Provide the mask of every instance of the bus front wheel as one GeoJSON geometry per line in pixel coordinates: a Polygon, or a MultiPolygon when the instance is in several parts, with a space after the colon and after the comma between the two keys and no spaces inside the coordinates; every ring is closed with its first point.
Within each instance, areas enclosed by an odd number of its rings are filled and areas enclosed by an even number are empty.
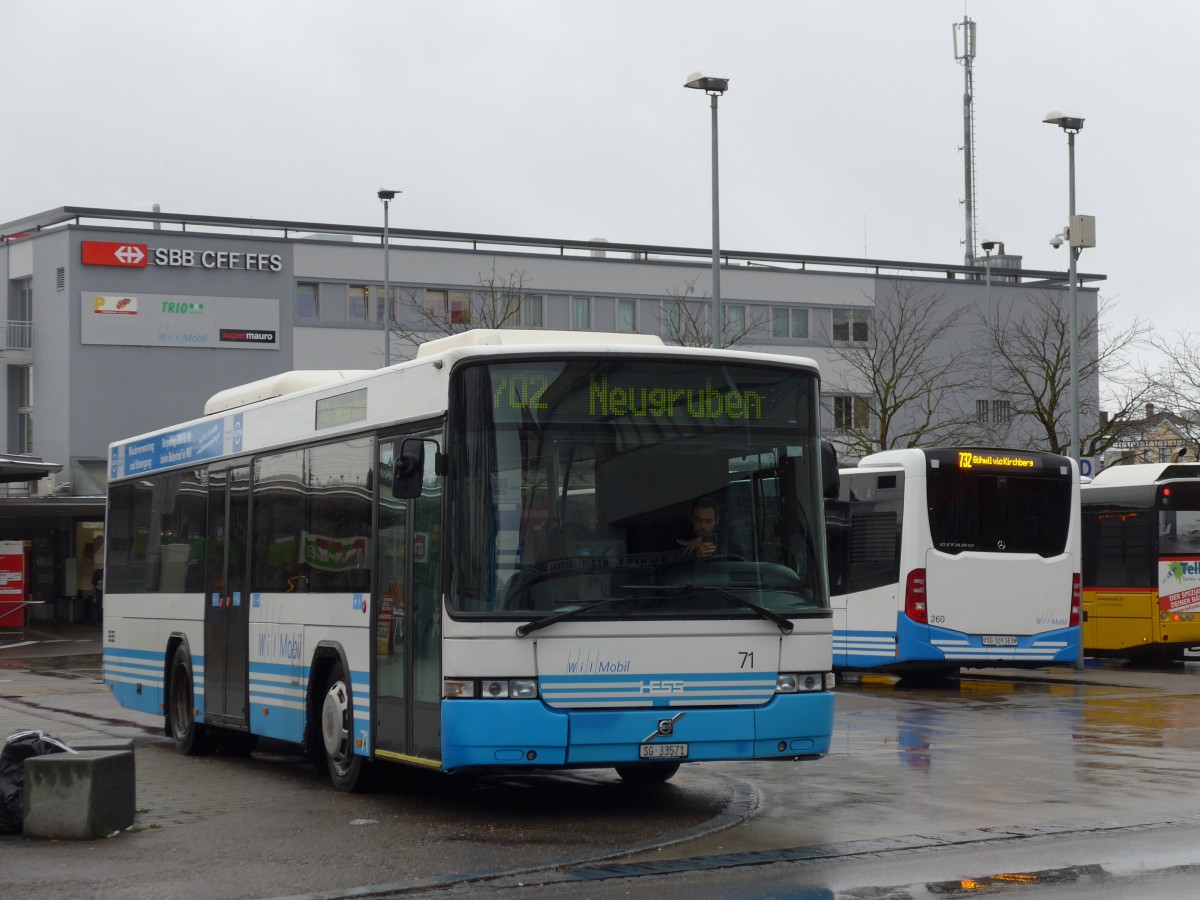
{"type": "Polygon", "coordinates": [[[624,782],[637,785],[662,784],[674,777],[680,766],[679,762],[654,762],[652,763],[641,763],[615,766],[615,770],[624,782]]]}
{"type": "Polygon", "coordinates": [[[195,720],[193,709],[194,684],[190,655],[182,644],[176,648],[172,663],[170,683],[170,698],[168,720],[170,734],[178,751],[187,756],[203,755],[212,752],[212,743],[206,727],[195,720]]]}
{"type": "Polygon", "coordinates": [[[352,695],[349,680],[340,661],[333,665],[328,677],[320,714],[321,736],[327,768],[332,782],[337,789],[346,792],[356,792],[366,790],[368,786],[368,763],[363,757],[354,753],[352,695]]]}

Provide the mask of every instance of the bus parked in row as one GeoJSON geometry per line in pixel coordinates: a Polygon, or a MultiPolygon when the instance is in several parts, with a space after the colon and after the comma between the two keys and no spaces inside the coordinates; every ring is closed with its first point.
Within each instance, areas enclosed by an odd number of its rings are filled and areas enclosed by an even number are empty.
{"type": "Polygon", "coordinates": [[[112,444],[106,540],[104,680],[120,704],[159,715],[181,753],[248,753],[260,736],[300,744],[342,791],[365,788],[373,767],[387,760],[447,772],[613,766],[625,780],[663,781],[689,760],[813,759],[829,751],[834,689],[822,497],[837,495],[837,462],[819,434],[819,373],[810,360],[765,354],[673,347],[647,336],[475,330],[422,345],[414,360],[367,373],[293,373],[217,394],[201,418],[112,444]]]}
{"type": "Polygon", "coordinates": [[[1084,645],[1087,655],[1158,661],[1182,659],[1186,649],[1200,646],[1200,463],[1158,463],[1109,466],[1082,488],[1084,645]]]}
{"type": "Polygon", "coordinates": [[[951,676],[962,667],[1031,667],[1076,662],[1080,649],[1080,481],[1077,464],[1068,457],[1040,452],[970,448],[891,450],[873,454],[841,472],[839,497],[826,504],[835,668],[951,676]]]}

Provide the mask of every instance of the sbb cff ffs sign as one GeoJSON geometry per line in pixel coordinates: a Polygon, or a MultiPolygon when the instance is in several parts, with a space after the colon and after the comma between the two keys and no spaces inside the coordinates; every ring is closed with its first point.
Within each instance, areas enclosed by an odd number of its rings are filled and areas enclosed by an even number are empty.
{"type": "Polygon", "coordinates": [[[230,250],[194,249],[158,247],[151,250],[147,244],[129,244],[113,242],[81,241],[83,263],[89,265],[145,268],[150,265],[158,267],[194,267],[212,269],[270,272],[281,272],[283,268],[283,257],[279,254],[256,253],[230,250]]]}
{"type": "Polygon", "coordinates": [[[127,267],[147,268],[149,257],[148,244],[142,244],[90,241],[82,241],[82,264],[127,267]]]}

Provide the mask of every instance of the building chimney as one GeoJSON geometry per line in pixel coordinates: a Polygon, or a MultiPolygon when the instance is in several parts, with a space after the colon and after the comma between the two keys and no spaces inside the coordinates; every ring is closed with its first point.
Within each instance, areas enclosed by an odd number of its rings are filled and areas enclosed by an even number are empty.
{"type": "Polygon", "coordinates": [[[1155,412],[1155,407],[1153,403],[1146,403],[1146,419],[1149,420],[1154,416],[1155,412]]]}

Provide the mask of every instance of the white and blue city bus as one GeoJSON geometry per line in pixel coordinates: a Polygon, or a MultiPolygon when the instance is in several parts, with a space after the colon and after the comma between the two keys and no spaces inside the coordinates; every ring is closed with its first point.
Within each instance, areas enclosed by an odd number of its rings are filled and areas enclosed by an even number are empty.
{"type": "Polygon", "coordinates": [[[210,400],[203,418],[112,444],[107,522],[104,680],[121,705],[157,714],[182,753],[251,753],[259,736],[299,744],[343,791],[364,788],[373,765],[391,760],[448,772],[612,766],[627,780],[664,780],[686,761],[817,758],[828,751],[832,731],[833,683],[822,498],[836,488],[836,461],[819,436],[818,370],[811,361],[775,355],[669,347],[648,336],[476,330],[423,344],[414,360],[366,373],[293,373],[223,392],[210,400]],[[727,552],[702,561],[680,555],[692,505],[700,497],[718,507],[727,552]]]}
{"type": "Polygon", "coordinates": [[[834,627],[834,669],[858,669],[933,676],[952,675],[963,667],[1032,667],[1075,662],[1079,655],[1081,597],[1080,481],[1076,462],[1067,457],[1043,452],[959,447],[932,449],[897,449],[872,454],[840,472],[840,497],[825,504],[834,627]]]}

